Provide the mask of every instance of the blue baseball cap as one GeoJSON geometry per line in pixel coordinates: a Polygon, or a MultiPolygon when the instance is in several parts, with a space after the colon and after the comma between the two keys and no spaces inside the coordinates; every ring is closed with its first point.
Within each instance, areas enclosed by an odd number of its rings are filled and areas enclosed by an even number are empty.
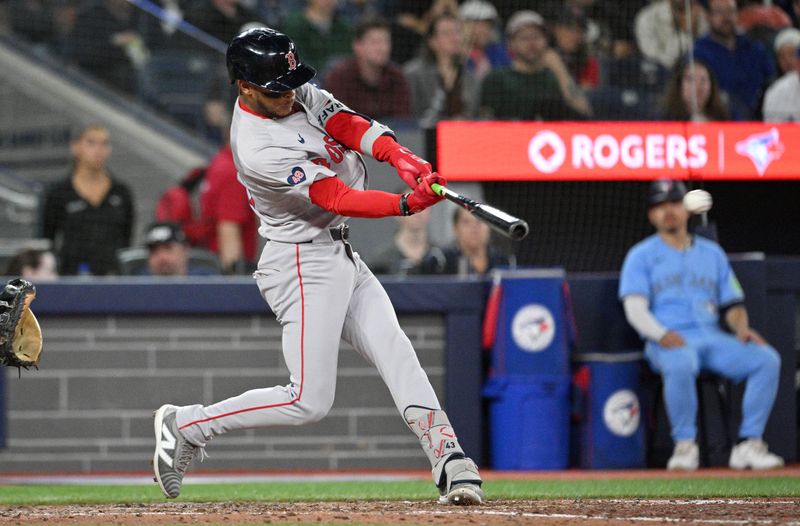
{"type": "Polygon", "coordinates": [[[653,181],[650,186],[648,196],[648,206],[653,207],[665,202],[672,202],[681,201],[687,192],[686,186],[682,181],[663,178],[653,181]]]}

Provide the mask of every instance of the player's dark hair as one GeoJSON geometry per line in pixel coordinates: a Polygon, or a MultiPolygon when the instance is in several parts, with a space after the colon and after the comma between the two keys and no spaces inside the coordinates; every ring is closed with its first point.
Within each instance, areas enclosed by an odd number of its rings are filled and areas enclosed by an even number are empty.
{"type": "Polygon", "coordinates": [[[695,64],[701,66],[707,71],[710,82],[710,88],[708,100],[698,110],[711,121],[724,121],[730,118],[729,112],[723,100],[721,91],[712,70],[705,62],[695,59],[694,63],[684,60],[678,62],[668,83],[662,104],[665,118],[670,120],[687,121],[692,119],[691,111],[683,100],[682,91],[683,81],[691,65],[695,64]]]}
{"type": "Polygon", "coordinates": [[[391,32],[391,27],[388,21],[384,18],[377,16],[370,16],[360,19],[354,30],[354,41],[361,40],[370,30],[377,29],[381,29],[391,32]]]}

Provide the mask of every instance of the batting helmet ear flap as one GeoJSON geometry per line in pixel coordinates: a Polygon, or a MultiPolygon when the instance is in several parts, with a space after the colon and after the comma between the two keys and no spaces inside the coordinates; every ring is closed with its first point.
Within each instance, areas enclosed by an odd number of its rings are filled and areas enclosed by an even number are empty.
{"type": "Polygon", "coordinates": [[[242,80],[267,90],[279,92],[295,89],[309,81],[316,75],[315,69],[302,63],[294,43],[287,35],[269,28],[254,28],[243,32],[231,41],[226,54],[226,64],[231,82],[242,80]]]}

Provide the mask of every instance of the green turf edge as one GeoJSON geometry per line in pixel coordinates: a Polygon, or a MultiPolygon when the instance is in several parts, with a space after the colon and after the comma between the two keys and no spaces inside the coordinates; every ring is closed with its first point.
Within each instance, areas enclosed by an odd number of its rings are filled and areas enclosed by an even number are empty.
{"type": "MultiPolygon", "coordinates": [[[[484,488],[488,499],[507,500],[530,499],[621,498],[713,498],[800,497],[800,478],[787,476],[758,478],[618,479],[576,480],[493,480],[485,483],[484,488]]],[[[193,484],[189,480],[177,502],[257,502],[391,500],[432,500],[436,498],[436,491],[431,484],[424,481],[280,482],[256,483],[193,484]]],[[[152,485],[0,485],[0,505],[98,504],[166,502],[157,486],[152,485]]]]}

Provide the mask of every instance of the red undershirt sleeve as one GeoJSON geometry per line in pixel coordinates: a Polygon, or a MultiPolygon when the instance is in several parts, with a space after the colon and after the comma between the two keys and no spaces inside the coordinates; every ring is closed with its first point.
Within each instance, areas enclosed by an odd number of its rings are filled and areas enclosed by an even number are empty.
{"type": "Polygon", "coordinates": [[[367,154],[381,161],[386,161],[390,150],[399,147],[393,136],[393,132],[387,127],[375,121],[358,114],[344,111],[332,115],[325,125],[326,132],[337,141],[348,148],[363,154],[367,154]],[[381,156],[376,155],[380,143],[381,156]]]}
{"type": "Polygon", "coordinates": [[[400,195],[374,190],[356,190],[349,187],[336,177],[327,177],[313,183],[309,188],[309,193],[312,203],[335,214],[351,217],[376,218],[401,215],[400,206],[400,195]]]}

